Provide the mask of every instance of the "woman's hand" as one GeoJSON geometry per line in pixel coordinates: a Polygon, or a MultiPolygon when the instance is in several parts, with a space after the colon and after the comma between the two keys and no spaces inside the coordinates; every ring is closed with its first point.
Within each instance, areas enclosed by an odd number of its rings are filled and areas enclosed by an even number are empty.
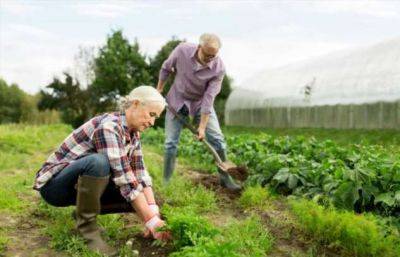
{"type": "MultiPolygon", "coordinates": [[[[150,204],[149,203],[149,207],[155,215],[156,215],[160,218],[161,217],[160,214],[158,205],[154,203],[150,204]]],[[[151,235],[151,233],[149,229],[145,228],[144,234],[143,234],[145,238],[149,238],[151,235]]]]}
{"type": "Polygon", "coordinates": [[[165,221],[161,220],[156,214],[154,217],[149,220],[145,223],[145,226],[147,230],[146,232],[148,233],[147,236],[145,234],[145,237],[150,237],[151,236],[155,239],[163,241],[166,241],[171,239],[171,235],[170,232],[166,231],[156,231],[159,229],[165,226],[165,221]]]}
{"type": "Polygon", "coordinates": [[[153,211],[154,214],[160,217],[159,206],[155,203],[151,203],[153,204],[149,204],[149,208],[153,211]]]}

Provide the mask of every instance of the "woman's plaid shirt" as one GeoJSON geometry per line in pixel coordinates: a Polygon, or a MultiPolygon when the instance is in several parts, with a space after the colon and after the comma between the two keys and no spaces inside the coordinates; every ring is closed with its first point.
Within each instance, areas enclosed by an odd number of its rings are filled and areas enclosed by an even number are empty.
{"type": "Polygon", "coordinates": [[[64,141],[61,145],[47,160],[42,167],[37,173],[35,182],[34,189],[38,190],[44,185],[57,173],[76,160],[85,156],[95,153],[101,153],[108,157],[111,168],[112,178],[116,185],[119,186],[122,196],[129,201],[133,201],[146,186],[151,186],[152,181],[150,176],[145,168],[141,148],[139,133],[134,131],[130,133],[127,126],[125,114],[121,113],[108,113],[93,118],[72,132],[64,141]]]}

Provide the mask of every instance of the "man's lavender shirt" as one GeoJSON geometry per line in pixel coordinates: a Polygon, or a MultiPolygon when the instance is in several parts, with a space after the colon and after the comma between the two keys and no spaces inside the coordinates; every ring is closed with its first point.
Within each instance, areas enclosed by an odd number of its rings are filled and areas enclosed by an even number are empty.
{"type": "Polygon", "coordinates": [[[160,71],[159,78],[160,80],[165,81],[172,72],[175,72],[175,79],[167,95],[168,104],[177,111],[185,104],[189,109],[189,113],[192,117],[199,111],[203,114],[210,114],[212,109],[215,97],[220,92],[222,83],[225,73],[225,68],[222,61],[218,56],[209,62],[206,66],[202,66],[196,59],[195,55],[197,50],[197,45],[189,43],[180,43],[173,51],[168,58],[163,64],[160,71]]]}

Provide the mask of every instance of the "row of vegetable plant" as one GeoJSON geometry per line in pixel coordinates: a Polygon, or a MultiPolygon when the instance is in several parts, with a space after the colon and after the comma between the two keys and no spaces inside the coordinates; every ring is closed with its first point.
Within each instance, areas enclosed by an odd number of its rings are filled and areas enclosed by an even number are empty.
{"type": "MultiPolygon", "coordinates": [[[[278,192],[287,195],[291,194],[306,197],[327,205],[331,204],[337,207],[357,211],[355,212],[373,211],[385,216],[400,216],[400,154],[389,151],[380,145],[352,144],[341,146],[330,140],[318,141],[312,137],[305,137],[273,136],[266,134],[251,135],[245,134],[227,137],[230,159],[236,163],[246,165],[249,169],[250,175],[245,183],[250,184],[270,185],[278,192]]],[[[189,133],[184,132],[180,139],[179,154],[185,157],[190,157],[194,164],[206,162],[212,164],[212,157],[205,149],[200,142],[196,141],[189,133]]],[[[143,134],[143,143],[162,147],[164,138],[163,130],[155,129],[143,134]]]]}

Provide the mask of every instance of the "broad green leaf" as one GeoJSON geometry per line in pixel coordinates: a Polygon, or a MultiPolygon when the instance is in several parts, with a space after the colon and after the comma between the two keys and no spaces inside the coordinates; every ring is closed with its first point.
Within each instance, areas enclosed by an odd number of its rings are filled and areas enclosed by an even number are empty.
{"type": "Polygon", "coordinates": [[[349,209],[353,209],[355,203],[359,198],[358,188],[354,182],[348,182],[341,184],[335,192],[335,202],[341,206],[345,207],[349,209]]]}
{"type": "Polygon", "coordinates": [[[288,186],[291,190],[292,189],[296,188],[298,181],[298,179],[296,175],[292,174],[290,174],[288,180],[288,186]]]}
{"type": "Polygon", "coordinates": [[[396,191],[395,196],[396,197],[394,197],[396,201],[400,202],[400,191],[396,191]]]}
{"type": "Polygon", "coordinates": [[[273,180],[275,180],[279,183],[285,183],[289,176],[290,175],[289,170],[288,168],[283,168],[279,170],[277,174],[273,177],[273,180]]]}
{"type": "Polygon", "coordinates": [[[378,202],[382,202],[389,206],[393,206],[395,202],[395,198],[391,195],[393,194],[389,192],[390,193],[383,193],[377,196],[375,200],[375,204],[380,203],[378,202]]]}

